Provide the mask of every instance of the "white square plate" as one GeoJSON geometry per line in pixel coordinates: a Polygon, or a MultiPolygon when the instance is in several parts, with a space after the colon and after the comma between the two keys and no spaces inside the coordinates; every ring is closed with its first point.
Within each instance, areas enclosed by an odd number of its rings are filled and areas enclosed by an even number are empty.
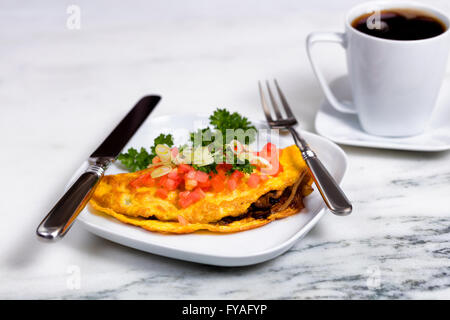
{"type": "MultiPolygon", "coordinates": [[[[227,234],[220,234],[205,232],[200,232],[182,235],[163,234],[150,232],[135,226],[124,224],[112,218],[101,216],[91,212],[92,208],[88,206],[80,213],[78,220],[87,230],[99,236],[124,245],[151,253],[173,258],[212,265],[227,266],[239,266],[255,264],[271,259],[285,252],[297,241],[307,234],[326,212],[323,201],[316,189],[312,194],[305,198],[305,209],[300,213],[290,217],[272,222],[262,227],[242,232],[227,234]]],[[[145,147],[148,149],[152,144],[155,137],[161,133],[173,133],[176,145],[186,142],[189,132],[208,124],[208,116],[189,114],[146,119],[146,121],[124,149],[145,147]]],[[[346,170],[347,164],[346,155],[337,145],[322,137],[306,132],[302,132],[303,137],[307,140],[336,180],[341,182],[346,170]]],[[[294,143],[290,135],[288,136],[279,136],[278,147],[285,147],[294,143]]],[[[121,167],[119,162],[107,169],[106,174],[114,174],[127,171],[121,167]]],[[[69,186],[87,166],[85,162],[73,177],[69,186]]],[[[266,128],[265,122],[260,121],[252,121],[257,128],[266,128]]]]}

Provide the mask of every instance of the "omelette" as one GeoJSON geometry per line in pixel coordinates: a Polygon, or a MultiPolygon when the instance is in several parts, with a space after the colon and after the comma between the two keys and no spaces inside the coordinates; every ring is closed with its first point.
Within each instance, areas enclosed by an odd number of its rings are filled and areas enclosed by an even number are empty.
{"type": "MultiPolygon", "coordinates": [[[[251,174],[231,175],[224,175],[222,180],[216,181],[227,183],[231,188],[222,188],[219,192],[211,174],[208,178],[208,187],[203,188],[197,187],[189,192],[187,183],[180,187],[164,189],[166,193],[161,193],[161,182],[154,182],[138,185],[134,182],[149,176],[155,168],[149,168],[135,172],[104,176],[99,183],[90,201],[91,206],[97,214],[106,214],[124,223],[140,227],[153,232],[183,234],[203,230],[221,233],[227,233],[247,230],[262,226],[273,221],[298,213],[304,208],[303,198],[313,191],[311,185],[313,181],[305,163],[297,146],[293,145],[280,150],[279,163],[282,169],[275,175],[269,175],[265,176],[258,170],[251,174]],[[188,203],[180,201],[194,195],[197,192],[199,196],[188,203]],[[228,182],[233,179],[237,180],[235,184],[228,182]],[[214,184],[209,183],[211,179],[214,184]]],[[[194,175],[193,169],[183,175],[194,175]]],[[[164,183],[171,179],[165,178],[164,183]]],[[[177,174],[180,175],[180,167],[177,174]]]]}

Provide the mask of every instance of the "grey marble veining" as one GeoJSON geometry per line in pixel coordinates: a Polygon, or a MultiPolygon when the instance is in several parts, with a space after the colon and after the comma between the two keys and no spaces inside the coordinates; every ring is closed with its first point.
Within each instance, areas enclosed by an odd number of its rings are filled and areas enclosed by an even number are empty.
{"type": "MultiPolygon", "coordinates": [[[[123,114],[140,96],[150,93],[161,93],[164,99],[152,116],[172,114],[184,109],[194,112],[209,112],[220,105],[250,115],[260,114],[256,85],[258,79],[278,77],[305,129],[313,131],[313,119],[323,97],[309,66],[304,48],[304,39],[309,32],[316,30],[342,30],[342,18],[346,10],[359,1],[302,2],[289,0],[277,1],[137,1],[96,1],[42,1],[38,3],[1,2],[0,7],[0,135],[2,144],[0,200],[0,298],[55,299],[183,299],[331,299],[450,299],[450,210],[448,204],[450,189],[450,152],[424,153],[344,147],[349,159],[349,167],[343,186],[355,207],[354,214],[344,218],[327,214],[308,235],[285,254],[273,260],[249,267],[221,268],[179,261],[137,251],[94,236],[76,224],[64,240],[54,244],[39,243],[34,236],[34,228],[60,195],[65,184],[73,172],[123,114]],[[67,6],[74,3],[81,7],[81,30],[67,30],[67,6]]],[[[346,69],[341,48],[331,46],[320,55],[322,65],[330,78],[341,75],[346,69]]],[[[450,3],[443,1],[430,1],[450,13],[450,3]]]]}

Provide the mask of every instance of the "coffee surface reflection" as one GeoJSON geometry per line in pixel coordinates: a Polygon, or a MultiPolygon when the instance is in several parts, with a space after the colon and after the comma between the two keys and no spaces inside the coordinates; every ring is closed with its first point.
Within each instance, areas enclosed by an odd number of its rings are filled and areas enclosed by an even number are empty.
{"type": "Polygon", "coordinates": [[[352,27],[364,33],[375,37],[393,40],[418,40],[425,39],[437,36],[445,32],[448,27],[436,17],[432,16],[426,12],[418,10],[406,9],[389,9],[362,15],[353,20],[352,27]]]}

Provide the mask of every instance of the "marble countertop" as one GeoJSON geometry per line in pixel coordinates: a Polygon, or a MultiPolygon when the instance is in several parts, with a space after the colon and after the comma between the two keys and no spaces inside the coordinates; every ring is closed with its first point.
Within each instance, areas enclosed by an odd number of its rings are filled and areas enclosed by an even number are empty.
{"type": "MultiPolygon", "coordinates": [[[[349,169],[342,185],[355,207],[354,214],[344,218],[327,214],[309,234],[285,254],[273,260],[249,267],[221,268],[179,261],[149,254],[118,245],[93,235],[76,223],[63,241],[52,244],[37,242],[35,235],[36,226],[60,196],[70,176],[124,114],[142,95],[160,93],[164,98],[151,117],[186,111],[210,112],[217,107],[226,107],[249,115],[260,114],[256,80],[275,77],[280,81],[305,130],[314,131],[313,120],[323,97],[307,60],[304,44],[306,35],[314,30],[342,30],[344,12],[359,1],[255,1],[84,1],[71,1],[0,2],[0,132],[2,148],[1,158],[0,211],[0,298],[52,299],[57,298],[105,299],[112,298],[160,299],[249,299],[272,298],[276,299],[333,298],[345,299],[450,298],[450,210],[448,204],[450,189],[450,152],[428,153],[393,151],[342,146],[349,158],[349,169]],[[80,9],[80,27],[69,20],[68,7],[74,4],[80,9]]],[[[340,48],[331,45],[319,57],[329,79],[345,74],[344,54],[340,48]]],[[[450,13],[449,1],[430,1],[450,13]]]]}

